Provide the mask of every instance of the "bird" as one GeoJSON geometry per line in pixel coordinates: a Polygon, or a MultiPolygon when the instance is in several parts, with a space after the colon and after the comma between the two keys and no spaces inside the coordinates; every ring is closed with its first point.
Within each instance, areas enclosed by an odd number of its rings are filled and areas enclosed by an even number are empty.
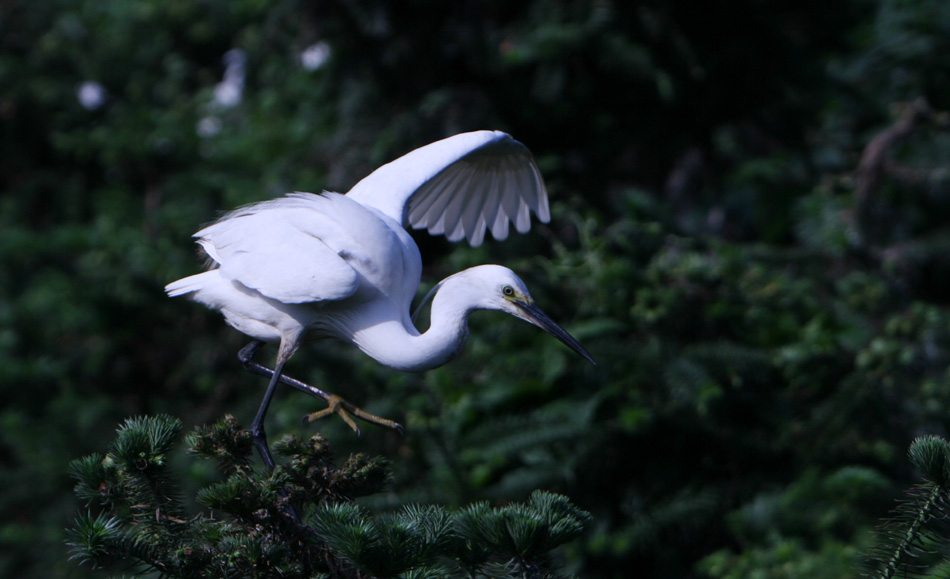
{"type": "Polygon", "coordinates": [[[451,275],[437,284],[422,303],[431,298],[429,329],[419,332],[409,311],[422,279],[422,255],[406,228],[423,229],[452,241],[467,240],[472,247],[480,245],[489,231],[496,240],[505,240],[511,223],[520,234],[530,230],[532,212],[542,223],[550,220],[547,192],[536,161],[525,146],[504,132],[485,130],[454,135],[416,149],[372,172],[344,194],[298,192],[236,208],[193,235],[208,259],[208,270],[170,283],[164,288],[169,297],[185,296],[222,314],[229,325],[253,339],[237,356],[248,371],[270,378],[263,399],[249,430],[266,466],[275,468],[266,440],[264,419],[279,382],[325,400],[328,408],[304,416],[307,421],[336,413],[359,434],[353,416],[403,433],[400,423],[365,412],[343,398],[283,374],[283,368],[305,337],[328,337],[351,343],[385,367],[416,373],[443,365],[461,352],[468,335],[468,315],[475,310],[500,310],[541,328],[593,364],[593,357],[566,331],[543,312],[516,273],[501,265],[479,265],[451,275]],[[273,370],[254,361],[255,353],[266,343],[279,343],[273,370]]]}

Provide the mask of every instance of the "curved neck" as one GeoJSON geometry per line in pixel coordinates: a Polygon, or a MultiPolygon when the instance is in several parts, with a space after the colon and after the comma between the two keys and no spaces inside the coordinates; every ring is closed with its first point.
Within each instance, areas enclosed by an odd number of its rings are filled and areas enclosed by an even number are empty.
{"type": "Polygon", "coordinates": [[[420,334],[409,319],[408,312],[397,312],[392,305],[383,306],[377,301],[360,316],[365,322],[348,336],[360,349],[383,365],[402,371],[423,371],[441,366],[457,355],[465,344],[468,334],[467,320],[469,313],[475,308],[474,301],[465,299],[465,294],[456,291],[456,284],[449,278],[442,283],[432,302],[429,329],[424,333],[420,334]]]}

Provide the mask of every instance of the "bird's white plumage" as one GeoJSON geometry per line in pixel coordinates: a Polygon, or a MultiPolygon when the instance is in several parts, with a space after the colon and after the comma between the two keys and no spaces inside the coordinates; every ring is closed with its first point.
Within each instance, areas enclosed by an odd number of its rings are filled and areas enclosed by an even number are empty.
{"type": "Polygon", "coordinates": [[[326,239],[332,239],[337,232],[332,217],[322,210],[320,203],[303,204],[291,197],[242,209],[196,233],[197,242],[218,265],[221,275],[230,280],[237,281],[267,297],[286,303],[299,303],[341,299],[353,294],[357,289],[359,282],[357,273],[349,263],[327,245],[326,239]]]}
{"type": "MultiPolygon", "coordinates": [[[[506,236],[510,220],[519,232],[528,230],[532,211],[545,221],[549,218],[546,191],[528,149],[504,133],[481,131],[457,135],[418,149],[378,169],[355,186],[347,195],[298,193],[239,208],[194,235],[213,262],[211,270],[170,283],[165,289],[170,296],[187,295],[211,308],[221,311],[230,325],[259,340],[281,342],[278,366],[291,355],[307,330],[349,341],[383,364],[401,370],[422,370],[442,364],[459,351],[467,333],[466,316],[474,309],[497,309],[531,320],[542,314],[516,306],[501,289],[514,287],[522,299],[531,302],[523,283],[509,270],[496,265],[472,268],[443,280],[433,300],[430,329],[421,335],[408,315],[421,278],[421,255],[403,226],[425,227],[452,240],[465,237],[476,246],[489,229],[499,240],[506,236]]],[[[555,325],[547,328],[563,341],[566,334],[555,325]]],[[[569,336],[565,342],[574,349],[581,348],[569,336]]]]}
{"type": "Polygon", "coordinates": [[[516,230],[523,233],[530,229],[530,213],[534,212],[540,221],[548,222],[550,218],[546,189],[537,166],[530,152],[520,143],[504,133],[496,131],[477,131],[453,136],[417,149],[378,169],[358,183],[347,193],[348,197],[379,210],[405,226],[420,229],[424,228],[434,235],[444,234],[451,242],[466,238],[473,247],[481,244],[487,230],[498,240],[506,239],[510,222],[514,223],[516,230]]]}
{"type": "MultiPolygon", "coordinates": [[[[410,241],[401,229],[379,213],[337,193],[292,193],[287,196],[241,208],[195,234],[199,243],[227,277],[274,299],[287,303],[302,303],[342,299],[352,295],[360,287],[361,279],[388,292],[406,293],[411,283],[418,284],[421,264],[406,271],[405,247],[410,241]],[[400,280],[399,287],[392,287],[396,280],[400,280]]],[[[420,261],[416,249],[413,261],[420,261]]]]}
{"type": "Polygon", "coordinates": [[[367,413],[338,397],[282,375],[284,366],[307,331],[351,342],[375,360],[396,370],[419,371],[441,366],[460,351],[466,339],[468,314],[477,308],[503,311],[537,325],[592,362],[592,358],[573,338],[539,309],[518,277],[505,267],[488,265],[471,268],[443,280],[433,295],[429,330],[419,333],[408,313],[421,278],[421,255],[404,227],[426,228],[453,241],[464,238],[478,246],[489,229],[497,240],[506,238],[510,221],[520,233],[528,230],[532,210],[543,222],[549,219],[546,192],[537,167],[527,148],[503,133],[482,131],[457,135],[418,149],[378,169],[355,186],[348,195],[297,193],[237,209],[194,235],[211,260],[210,270],[169,283],[164,290],[172,297],[185,295],[223,314],[229,325],[256,339],[238,355],[246,368],[271,377],[250,432],[266,465],[275,466],[266,441],[263,422],[278,383],[282,381],[328,401],[328,408],[310,415],[310,419],[334,412],[358,430],[349,413],[368,421],[402,431],[398,423],[367,413]],[[280,341],[275,367],[270,371],[251,360],[263,341],[280,341]]]}

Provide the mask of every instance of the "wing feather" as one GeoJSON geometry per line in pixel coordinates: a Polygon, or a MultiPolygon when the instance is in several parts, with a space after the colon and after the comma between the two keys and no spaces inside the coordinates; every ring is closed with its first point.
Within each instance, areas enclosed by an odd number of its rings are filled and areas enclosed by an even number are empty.
{"type": "Polygon", "coordinates": [[[473,195],[466,198],[466,207],[462,215],[462,223],[460,223],[462,230],[456,237],[460,239],[464,234],[474,246],[480,244],[484,234],[484,228],[480,235],[477,230],[479,226],[478,224],[484,221],[484,212],[489,208],[490,198],[493,192],[498,190],[499,182],[499,174],[493,173],[484,194],[478,197],[473,195]]]}
{"type": "Polygon", "coordinates": [[[224,277],[258,291],[265,296],[286,303],[301,303],[343,299],[353,294],[359,286],[358,274],[347,261],[325,243],[321,236],[333,235],[334,223],[319,211],[319,196],[313,195],[311,200],[305,197],[287,197],[246,207],[225,216],[220,220],[195,234],[198,242],[218,265],[224,277]],[[321,231],[321,223],[326,224],[325,231],[321,231]]]}
{"type": "MultiPolygon", "coordinates": [[[[426,227],[430,224],[436,224],[445,225],[446,210],[454,198],[450,193],[445,193],[465,182],[469,177],[468,171],[463,169],[456,172],[448,173],[437,177],[439,182],[432,185],[419,193],[419,197],[426,202],[425,207],[421,204],[412,208],[410,215],[410,222],[418,224],[419,228],[426,227]]],[[[442,229],[435,231],[430,228],[430,233],[435,235],[443,233],[442,229]]]]}
{"type": "Polygon", "coordinates": [[[483,216],[479,216],[478,220],[470,237],[472,246],[478,247],[483,242],[485,233],[487,228],[486,222],[483,216]]]}
{"type": "MultiPolygon", "coordinates": [[[[439,231],[429,231],[434,234],[445,233],[448,237],[455,231],[466,200],[466,196],[453,194],[453,192],[472,177],[472,171],[470,167],[464,167],[456,173],[450,173],[439,179],[434,180],[433,186],[429,187],[438,198],[436,204],[430,209],[430,213],[440,219],[443,226],[439,231]]],[[[460,238],[450,239],[454,242],[460,238]]]]}
{"type": "Polygon", "coordinates": [[[522,192],[522,199],[530,208],[534,209],[539,217],[544,223],[550,220],[546,196],[538,194],[543,190],[543,183],[539,189],[539,174],[532,172],[518,172],[511,169],[510,174],[514,180],[513,187],[522,192]]]}
{"type": "Polygon", "coordinates": [[[509,220],[513,222],[517,220],[521,202],[519,195],[513,190],[502,190],[501,195],[502,205],[509,220]]]}
{"type": "Polygon", "coordinates": [[[494,238],[501,240],[507,237],[510,222],[518,232],[529,231],[532,211],[542,223],[550,220],[546,190],[535,160],[526,147],[505,133],[494,131],[477,131],[453,136],[420,148],[376,170],[351,189],[347,196],[365,205],[373,207],[406,226],[418,229],[424,228],[434,235],[445,234],[452,242],[464,238],[475,247],[483,241],[486,231],[490,230],[494,238]]]}
{"type": "Polygon", "coordinates": [[[483,204],[480,223],[484,223],[486,228],[490,228],[494,223],[500,207],[500,196],[497,188],[492,188],[488,193],[483,204]]]}
{"type": "Polygon", "coordinates": [[[497,214],[492,226],[492,234],[495,239],[499,240],[503,240],[507,238],[509,221],[508,217],[501,199],[499,199],[499,204],[497,214]]]}
{"type": "MultiPolygon", "coordinates": [[[[472,194],[470,195],[453,195],[453,202],[450,206],[452,212],[446,214],[446,224],[452,223],[452,231],[445,236],[452,242],[467,238],[474,241],[469,233],[473,233],[483,202],[480,195],[472,194]]],[[[486,186],[489,191],[493,183],[486,186]]],[[[490,179],[494,180],[494,175],[491,175],[490,179]]],[[[474,173],[470,168],[468,173],[474,173]]]]}
{"type": "Polygon", "coordinates": [[[519,209],[515,224],[516,230],[520,233],[526,233],[530,228],[530,214],[528,205],[522,201],[519,205],[519,209]]]}

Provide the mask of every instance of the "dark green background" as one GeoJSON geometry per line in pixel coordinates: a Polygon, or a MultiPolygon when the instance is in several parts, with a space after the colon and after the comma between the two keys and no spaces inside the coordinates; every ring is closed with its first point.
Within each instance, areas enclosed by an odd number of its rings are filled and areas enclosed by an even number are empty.
{"type": "MultiPolygon", "coordinates": [[[[246,340],[201,306],[164,297],[163,284],[200,270],[190,235],[219,211],[291,191],[346,190],[375,167],[428,142],[462,131],[486,128],[508,131],[535,152],[549,187],[554,220],[523,235],[473,249],[417,234],[425,263],[423,290],[461,268],[492,261],[518,270],[541,305],[579,339],[599,362],[593,367],[535,328],[492,312],[472,316],[472,337],[462,359],[424,375],[401,375],[379,366],[351,347],[322,341],[302,347],[286,370],[407,425],[406,438],[369,426],[358,439],[337,419],[301,426],[300,416],[321,406],[296,392],[281,391],[269,416],[269,433],[325,433],[340,456],[355,451],[383,454],[395,464],[392,491],[366,503],[377,510],[409,502],[521,501],[536,487],[563,493],[595,517],[587,534],[560,554],[566,570],[582,577],[838,577],[851,575],[876,523],[916,476],[904,455],[913,437],[947,432],[950,400],[950,166],[950,4],[943,0],[751,1],[384,1],[15,0],[0,4],[0,560],[0,575],[11,577],[87,576],[90,571],[68,562],[63,532],[79,507],[65,469],[70,460],[104,448],[122,418],[166,411],[193,427],[231,413],[248,424],[265,384],[242,370],[234,355],[246,340]],[[887,143],[875,171],[858,171],[862,151],[922,97],[931,108],[899,142],[887,143]],[[236,47],[247,55],[242,101],[229,109],[212,104],[226,52],[236,47]],[[321,41],[331,50],[326,64],[313,71],[301,66],[300,53],[321,41]],[[82,107],[77,92],[88,82],[100,83],[107,96],[100,107],[82,107]],[[196,129],[209,117],[221,130],[202,137],[196,129]]],[[[174,458],[196,487],[213,477],[212,467],[181,455],[174,458]]]]}

